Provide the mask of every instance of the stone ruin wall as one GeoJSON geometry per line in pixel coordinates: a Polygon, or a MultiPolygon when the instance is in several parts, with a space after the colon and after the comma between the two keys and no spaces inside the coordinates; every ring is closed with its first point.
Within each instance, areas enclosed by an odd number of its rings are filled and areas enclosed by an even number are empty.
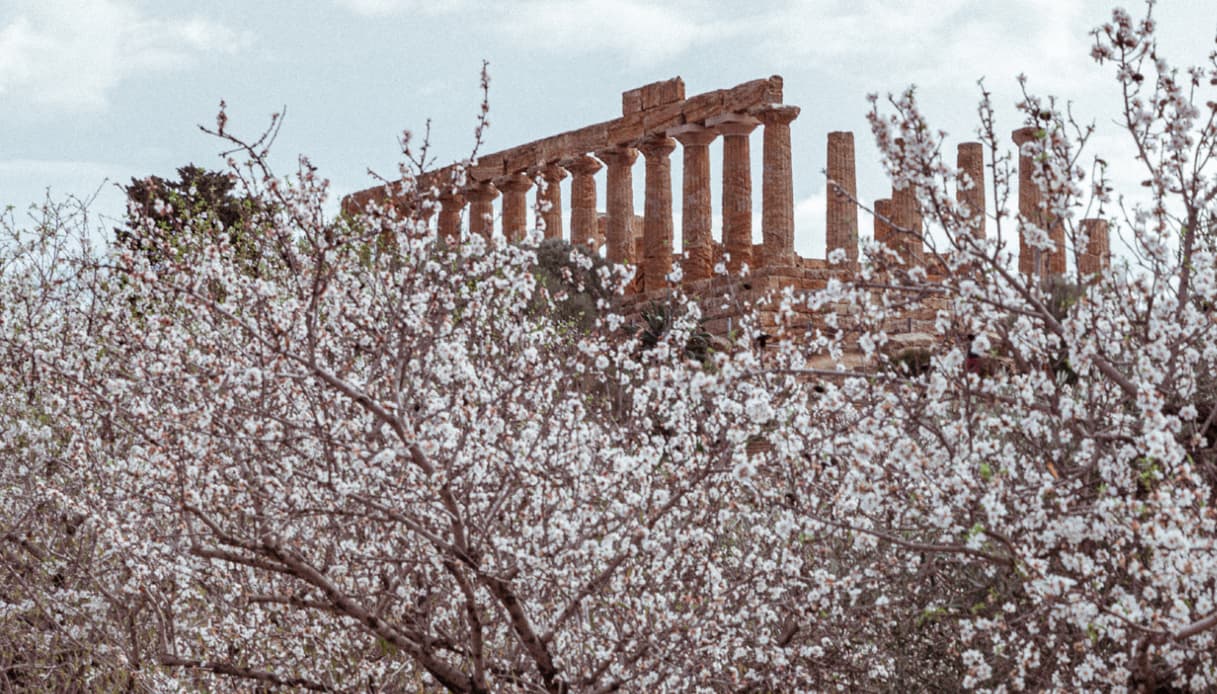
{"type": "MultiPolygon", "coordinates": [[[[453,166],[424,174],[418,184],[439,189],[438,233],[452,238],[462,233],[461,218],[468,205],[469,233],[495,234],[494,199],[502,195],[499,231],[510,240],[521,240],[529,227],[528,210],[536,208],[546,238],[561,238],[602,251],[608,260],[637,266],[636,278],[621,306],[626,313],[637,311],[669,289],[668,274],[679,265],[683,290],[703,298],[708,332],[725,335],[735,316],[717,300],[729,287],[754,304],[768,292],[788,287],[804,290],[822,289],[830,279],[851,279],[857,271],[859,234],[853,133],[832,131],[827,137],[826,253],[820,258],[802,258],[795,252],[794,206],[790,128],[801,109],[783,103],[781,77],[775,76],[688,97],[680,77],[623,92],[621,117],[479,157],[459,187],[453,166]],[[760,202],[761,243],[753,244],[754,193],[750,151],[752,134],[760,129],[762,158],[760,202]],[[674,247],[671,157],[679,147],[683,163],[680,192],[682,248],[674,247]],[[644,161],[645,193],[641,211],[635,207],[633,175],[640,153],[644,161]],[[717,182],[712,179],[708,149],[721,139],[722,170],[717,182]],[[716,198],[722,215],[722,238],[715,241],[710,228],[716,198]],[[600,213],[595,176],[604,170],[607,199],[600,213]],[[561,180],[571,175],[569,213],[563,206],[561,180]],[[716,277],[712,269],[724,261],[729,274],[716,277]],[[838,249],[844,260],[831,265],[828,259],[838,249]],[[528,194],[535,187],[535,208],[528,205],[528,194]],[[751,271],[745,279],[739,275],[744,263],[751,271]]],[[[906,263],[924,265],[932,281],[936,276],[919,236],[897,230],[921,231],[921,216],[911,189],[905,188],[874,202],[874,238],[897,251],[906,263]]],[[[1032,182],[1033,161],[1019,156],[1019,214],[1050,233],[1056,251],[1033,250],[1020,238],[1019,269],[1027,275],[1046,276],[1066,272],[1065,232],[1040,207],[1040,191],[1032,182]]],[[[973,233],[984,239],[985,180],[982,144],[970,141],[958,145],[957,165],[975,184],[957,192],[958,199],[977,213],[973,233]]],[[[936,306],[931,301],[894,319],[889,327],[896,344],[916,345],[918,335],[931,335],[936,306]]],[[[1108,228],[1102,219],[1082,220],[1089,251],[1077,257],[1081,274],[1095,273],[1109,263],[1108,228]]],[[[342,202],[351,211],[392,193],[382,186],[355,193],[342,202]]],[[[1023,128],[1012,133],[1018,146],[1035,137],[1035,129],[1023,128]]],[[[844,305],[831,309],[846,316],[857,308],[844,305]]],[[[813,323],[823,318],[807,312],[800,319],[813,323]]],[[[772,323],[775,314],[769,310],[761,318],[772,323]]]]}

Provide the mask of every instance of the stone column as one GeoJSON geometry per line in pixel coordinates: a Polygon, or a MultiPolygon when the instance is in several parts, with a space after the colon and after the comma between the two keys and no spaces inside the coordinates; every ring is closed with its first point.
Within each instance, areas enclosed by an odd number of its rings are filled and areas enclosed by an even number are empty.
{"type": "Polygon", "coordinates": [[[632,263],[636,261],[633,251],[633,222],[634,216],[632,178],[632,166],[639,152],[632,148],[617,147],[597,152],[596,156],[607,165],[606,216],[606,258],[612,263],[632,263]]]}
{"type": "Polygon", "coordinates": [[[502,228],[504,236],[511,242],[517,242],[523,239],[527,232],[527,192],[533,184],[530,178],[524,173],[516,173],[506,176],[497,183],[497,188],[503,193],[502,210],[502,228]]]}
{"type": "Polygon", "coordinates": [[[752,178],[750,166],[750,133],[760,124],[757,119],[747,116],[733,114],[715,123],[715,127],[723,137],[722,240],[725,252],[729,255],[726,268],[732,273],[738,273],[743,265],[756,268],[752,257],[752,178]]]}
{"type": "Polygon", "coordinates": [[[462,192],[454,190],[448,190],[443,192],[438,196],[441,206],[438,219],[438,233],[440,238],[453,242],[460,242],[461,218],[465,204],[465,197],[462,192]]]}
{"type": "Polygon", "coordinates": [[[1086,251],[1078,256],[1079,274],[1083,277],[1103,271],[1110,266],[1110,247],[1108,222],[1103,219],[1090,218],[1081,220],[1081,231],[1086,240],[1086,251]]]}
{"type": "Polygon", "coordinates": [[[680,127],[671,133],[675,139],[681,143],[683,151],[682,188],[682,250],[685,257],[682,266],[682,281],[687,286],[691,283],[712,277],[713,259],[711,180],[709,146],[718,134],[715,130],[691,124],[680,127]]]}
{"type": "Polygon", "coordinates": [[[800,109],[794,106],[775,106],[758,112],[757,116],[763,125],[762,224],[763,246],[761,263],[766,266],[777,265],[793,265],[796,259],[794,247],[793,211],[794,207],[789,124],[798,116],[800,109]]]}
{"type": "Polygon", "coordinates": [[[583,155],[563,163],[565,167],[572,175],[570,212],[571,244],[584,246],[595,251],[598,246],[596,241],[600,236],[598,227],[596,182],[594,176],[602,167],[601,163],[589,155],[583,155]]]}
{"type": "Polygon", "coordinates": [[[645,171],[644,246],[642,291],[652,291],[666,287],[666,277],[671,271],[673,251],[673,231],[670,153],[675,149],[676,141],[667,137],[656,137],[645,141],[638,147],[646,160],[645,171]]]}
{"type": "Polygon", "coordinates": [[[986,203],[984,169],[983,144],[976,142],[960,143],[957,148],[957,167],[961,173],[957,183],[956,200],[969,211],[972,234],[977,240],[985,239],[985,207],[986,203]],[[968,175],[966,179],[961,174],[968,175]]]}
{"type": "Polygon", "coordinates": [[[896,228],[892,230],[892,241],[888,245],[896,249],[907,265],[919,265],[923,263],[922,221],[918,203],[912,185],[907,185],[902,189],[897,190],[893,187],[891,198],[891,213],[889,217],[896,228]]]}
{"type": "Polygon", "coordinates": [[[468,189],[465,194],[470,203],[469,222],[470,231],[480,235],[489,241],[493,234],[493,201],[498,195],[498,190],[489,182],[478,182],[468,189]]]}
{"type": "Polygon", "coordinates": [[[552,164],[540,168],[538,172],[537,215],[537,227],[544,226],[544,235],[546,239],[563,238],[562,205],[561,182],[567,175],[566,171],[558,165],[552,164]],[[544,186],[539,185],[544,181],[544,186]]]}
{"type": "Polygon", "coordinates": [[[1047,232],[1055,248],[1049,252],[1029,247],[1020,232],[1019,259],[1019,270],[1025,274],[1044,276],[1051,274],[1061,274],[1065,272],[1065,250],[1064,227],[1053,219],[1049,212],[1040,207],[1044,201],[1042,192],[1033,180],[1034,163],[1031,157],[1022,155],[1022,145],[1036,139],[1041,129],[1033,127],[1024,127],[1012,132],[1014,143],[1019,147],[1019,211],[1024,220],[1047,232]]]}
{"type": "MultiPolygon", "coordinates": [[[[903,189],[897,190],[893,185],[891,197],[891,214],[889,218],[892,223],[891,235],[892,241],[888,245],[896,250],[905,263],[911,265],[922,265],[923,257],[922,222],[919,205],[913,187],[907,183],[903,189]]],[[[898,150],[903,150],[904,140],[897,138],[895,144],[898,150]]]]}
{"type": "Polygon", "coordinates": [[[883,219],[891,219],[892,211],[892,199],[878,199],[874,205],[873,227],[874,241],[895,249],[892,227],[883,219]]]}
{"type": "Polygon", "coordinates": [[[856,183],[854,139],[852,132],[830,132],[828,136],[827,153],[827,174],[828,182],[826,208],[826,257],[831,255],[834,250],[843,249],[846,254],[846,262],[851,265],[857,262],[858,252],[858,215],[856,203],[856,183]]]}

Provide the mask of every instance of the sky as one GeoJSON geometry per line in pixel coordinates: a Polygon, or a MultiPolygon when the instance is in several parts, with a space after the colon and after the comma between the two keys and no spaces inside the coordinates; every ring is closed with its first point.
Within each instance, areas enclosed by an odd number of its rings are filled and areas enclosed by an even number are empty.
{"type": "MultiPolygon", "coordinates": [[[[929,121],[954,143],[975,139],[978,78],[993,93],[1001,132],[1017,128],[1018,74],[1026,74],[1031,91],[1070,101],[1078,118],[1096,123],[1095,151],[1114,163],[1117,183],[1134,190],[1140,176],[1116,127],[1118,92],[1111,66],[1098,66],[1089,58],[1090,30],[1110,19],[1112,4],[1097,0],[675,0],[660,2],[629,0],[298,0],[294,2],[255,0],[0,0],[0,205],[14,205],[18,221],[32,202],[72,195],[90,199],[99,227],[115,226],[124,206],[121,185],[149,175],[171,176],[186,163],[221,169],[224,144],[198,130],[200,124],[213,125],[221,99],[228,103],[228,130],[256,138],[275,112],[287,111],[271,160],[280,175],[294,172],[298,155],[306,155],[332,183],[335,210],[340,196],[374,185],[368,170],[390,177],[397,171],[399,135],[407,129],[420,133],[431,119],[431,149],[440,165],[469,156],[481,96],[478,83],[482,60],[490,62],[490,125],[482,151],[494,151],[620,116],[621,91],[680,75],[689,96],[776,74],[785,78],[784,100],[803,109],[792,130],[797,249],[806,257],[823,257],[825,134],[838,129],[856,133],[859,197],[868,201],[889,193],[865,118],[868,93],[888,94],[914,84],[929,121]]],[[[1164,0],[1154,9],[1166,57],[1180,66],[1205,62],[1217,32],[1217,6],[1210,0],[1164,0]]],[[[760,131],[753,135],[755,203],[759,215],[760,131]]],[[[672,156],[676,209],[679,215],[680,156],[672,156]]],[[[635,166],[636,210],[641,211],[642,160],[635,166]]],[[[869,234],[872,222],[864,215],[859,228],[869,234]]],[[[1127,4],[1136,17],[1145,7],[1127,4]]]]}

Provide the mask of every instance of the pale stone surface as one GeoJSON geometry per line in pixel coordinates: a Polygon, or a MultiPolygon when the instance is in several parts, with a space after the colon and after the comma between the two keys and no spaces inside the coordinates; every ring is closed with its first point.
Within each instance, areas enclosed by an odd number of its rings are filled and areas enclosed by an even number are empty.
{"type": "Polygon", "coordinates": [[[799,115],[799,107],[783,105],[762,109],[756,114],[763,126],[762,221],[763,251],[762,265],[794,265],[797,258],[794,251],[792,164],[791,160],[790,123],[799,115]]]}
{"type": "Polygon", "coordinates": [[[676,141],[667,137],[647,139],[638,148],[645,158],[645,193],[643,242],[644,252],[642,267],[642,291],[650,291],[666,287],[666,277],[671,271],[673,246],[672,192],[670,154],[675,149],[676,141]]]}
{"type": "Polygon", "coordinates": [[[556,165],[547,165],[538,170],[537,215],[537,227],[544,227],[544,236],[548,239],[561,239],[564,235],[562,216],[562,201],[561,182],[567,175],[566,170],[556,165]]]}
{"type": "Polygon", "coordinates": [[[497,189],[490,182],[480,182],[467,189],[465,194],[470,204],[469,219],[469,225],[471,233],[478,234],[489,241],[493,233],[493,218],[494,212],[493,201],[499,194],[497,189]]]}
{"type": "Polygon", "coordinates": [[[728,120],[721,120],[714,126],[723,136],[722,213],[723,221],[722,239],[725,252],[729,255],[726,268],[734,275],[745,265],[756,267],[752,258],[752,178],[750,164],[750,134],[759,124],[758,120],[745,116],[735,116],[728,120]]]}
{"type": "Polygon", "coordinates": [[[631,263],[637,261],[632,246],[634,210],[633,201],[632,167],[638,155],[637,150],[624,146],[596,152],[596,156],[607,165],[606,207],[607,211],[606,236],[606,257],[611,263],[631,263]]]}
{"type": "Polygon", "coordinates": [[[594,250],[598,249],[603,244],[603,236],[599,230],[597,210],[597,190],[594,176],[603,167],[599,161],[587,154],[565,162],[565,168],[572,174],[570,210],[571,244],[585,246],[594,250]]]}
{"type": "Polygon", "coordinates": [[[1088,218],[1081,221],[1081,228],[1082,234],[1086,240],[1086,251],[1078,256],[1079,275],[1088,276],[1106,269],[1110,264],[1110,243],[1108,222],[1103,219],[1088,218]]]}
{"type": "Polygon", "coordinates": [[[440,237],[454,241],[460,241],[461,219],[465,203],[465,197],[460,191],[445,191],[438,196],[441,206],[438,219],[438,225],[437,229],[440,237]]]}
{"type": "Polygon", "coordinates": [[[508,176],[498,182],[496,187],[503,193],[502,210],[502,223],[504,236],[510,241],[515,242],[522,240],[527,232],[528,209],[527,192],[533,185],[532,180],[525,173],[517,173],[508,176]]]}
{"type": "Polygon", "coordinates": [[[985,208],[986,202],[984,168],[984,149],[982,144],[977,142],[960,143],[957,148],[957,167],[961,173],[967,175],[966,179],[961,176],[957,183],[956,200],[969,210],[973,236],[978,239],[985,239],[985,208]],[[965,182],[970,186],[966,189],[965,182]]]}
{"type": "Polygon", "coordinates": [[[699,126],[686,125],[671,134],[682,145],[683,153],[682,184],[682,247],[684,258],[682,265],[682,280],[686,285],[709,278],[712,274],[713,260],[711,181],[709,146],[718,134],[715,130],[699,126]]]}
{"type": "Polygon", "coordinates": [[[858,215],[856,201],[856,181],[854,140],[852,132],[830,132],[828,136],[827,151],[826,250],[826,257],[830,256],[834,250],[841,249],[845,251],[847,263],[856,263],[858,255],[858,215]]]}

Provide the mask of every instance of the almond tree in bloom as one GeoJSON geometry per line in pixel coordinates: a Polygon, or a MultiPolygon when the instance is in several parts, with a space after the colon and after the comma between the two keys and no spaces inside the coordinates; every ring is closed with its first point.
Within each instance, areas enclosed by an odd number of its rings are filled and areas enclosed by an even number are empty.
{"type": "MultiPolygon", "coordinates": [[[[439,191],[407,187],[395,204],[332,220],[322,212],[327,187],[307,161],[287,180],[268,170],[264,146],[215,130],[236,147],[232,173],[250,199],[259,255],[236,254],[223,233],[177,234],[172,254],[94,248],[65,234],[78,221],[52,205],[30,231],[5,218],[0,284],[0,683],[11,689],[487,691],[780,691],[838,689],[1210,689],[1217,686],[1216,395],[1212,374],[1217,363],[1217,181],[1211,173],[1217,66],[1177,72],[1158,56],[1152,22],[1119,12],[1095,34],[1095,59],[1115,65],[1128,129],[1145,167],[1150,204],[1124,209],[1086,151],[1087,130],[1029,93],[1020,107],[1039,136],[1025,146],[1052,220],[1065,227],[1071,248],[1085,249],[1079,217],[1111,213],[1129,247],[1128,260],[1097,276],[1078,276],[1071,292],[1013,270],[1011,239],[1051,249],[1049,230],[999,214],[979,241],[955,192],[961,181],[910,92],[871,112],[874,133],[896,185],[914,187],[926,224],[927,259],[947,280],[934,283],[872,243],[857,282],[777,296],[780,322],[823,310],[817,329],[783,330],[765,349],[748,339],[697,358],[686,348],[701,316],[696,302],[675,294],[672,327],[644,345],[606,301],[588,330],[553,309],[590,284],[620,288],[628,276],[572,250],[566,283],[538,282],[535,242],[440,239],[421,221],[439,191]],[[892,369],[884,321],[917,305],[937,307],[939,341],[923,374],[892,369]],[[856,345],[872,360],[866,370],[817,370],[808,361],[856,345]],[[842,301],[861,309],[837,318],[842,301]]],[[[1010,161],[986,98],[979,109],[998,202],[1010,191],[1010,161]]],[[[218,223],[194,213],[190,225],[218,223]]]]}

